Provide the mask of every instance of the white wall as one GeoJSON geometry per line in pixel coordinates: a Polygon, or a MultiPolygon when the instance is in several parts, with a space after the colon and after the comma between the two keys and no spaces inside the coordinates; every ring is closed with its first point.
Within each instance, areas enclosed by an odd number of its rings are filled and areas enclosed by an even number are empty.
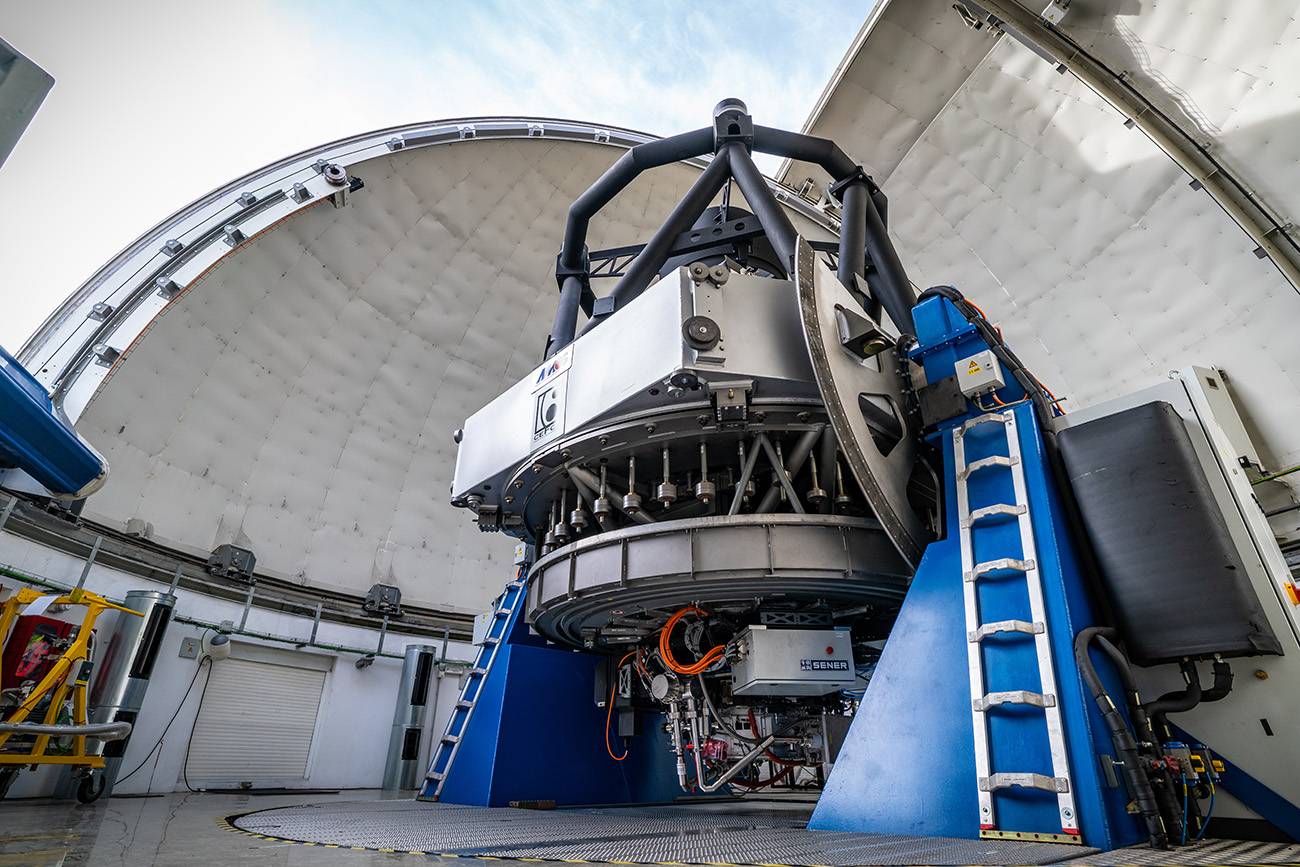
{"type": "MultiPolygon", "coordinates": [[[[381,784],[402,665],[401,659],[378,658],[366,669],[355,668],[356,654],[335,653],[236,636],[232,639],[275,648],[286,654],[315,654],[334,658],[326,677],[306,779],[283,783],[294,788],[376,788],[381,784]]],[[[198,660],[178,657],[183,638],[202,636],[204,629],[173,621],[161,648],[144,703],[122,765],[122,775],[139,765],[159,738],[193,678],[198,660]]],[[[158,751],[140,771],[114,789],[119,795],[184,790],[180,773],[207,671],[200,673],[189,696],[158,751]]],[[[0,531],[0,564],[49,580],[72,584],[78,579],[84,560],[0,531]]],[[[176,614],[215,622],[240,620],[242,605],[181,589],[177,594],[176,614]]],[[[311,619],[253,607],[248,615],[247,629],[305,640],[311,633],[311,619]]],[[[96,564],[88,577],[86,588],[118,600],[132,589],[160,589],[162,585],[96,564]]],[[[317,638],[319,642],[374,649],[379,630],[321,622],[317,638]]],[[[8,793],[11,798],[45,796],[53,792],[59,771],[51,766],[22,774],[8,793]]],[[[434,732],[439,735],[460,686],[457,677],[444,678],[434,732]]],[[[390,634],[385,641],[385,652],[402,653],[407,643],[437,643],[390,634]]],[[[468,659],[473,655],[471,646],[452,642],[447,653],[451,659],[468,659]]],[[[99,634],[105,637],[110,623],[106,616],[100,620],[99,634]]],[[[7,590],[19,583],[7,578],[0,580],[7,590]]]]}

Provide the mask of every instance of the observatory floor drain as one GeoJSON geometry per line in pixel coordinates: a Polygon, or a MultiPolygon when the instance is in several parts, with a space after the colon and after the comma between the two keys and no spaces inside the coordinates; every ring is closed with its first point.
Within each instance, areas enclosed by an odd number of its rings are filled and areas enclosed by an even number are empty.
{"type": "Polygon", "coordinates": [[[269,837],[328,845],[444,855],[605,863],[661,864],[842,865],[875,864],[1053,864],[1097,851],[1064,844],[967,840],[806,830],[809,805],[752,802],[660,807],[564,809],[545,811],[429,804],[406,800],[308,805],[267,810],[233,818],[235,828],[269,837]]]}

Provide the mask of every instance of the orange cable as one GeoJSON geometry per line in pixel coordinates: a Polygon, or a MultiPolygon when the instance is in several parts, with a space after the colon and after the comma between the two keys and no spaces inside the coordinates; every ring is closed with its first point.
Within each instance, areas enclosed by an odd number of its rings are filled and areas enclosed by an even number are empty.
{"type": "Polygon", "coordinates": [[[725,650],[725,645],[718,645],[711,649],[698,661],[689,665],[683,665],[677,662],[673,656],[669,645],[672,629],[685,615],[692,613],[702,616],[707,616],[707,612],[695,606],[687,606],[672,615],[660,632],[659,645],[661,658],[670,669],[678,674],[691,675],[701,674],[722,656],[725,650]]]}

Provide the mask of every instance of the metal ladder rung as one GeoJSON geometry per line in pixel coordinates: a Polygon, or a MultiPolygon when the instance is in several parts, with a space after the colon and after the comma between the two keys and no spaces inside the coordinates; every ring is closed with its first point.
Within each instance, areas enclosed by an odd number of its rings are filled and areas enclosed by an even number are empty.
{"type": "Polygon", "coordinates": [[[1065,793],[1070,791],[1069,779],[1064,777],[1053,777],[1036,773],[1002,772],[979,778],[979,791],[990,792],[1005,788],[1016,787],[1032,788],[1055,793],[1065,793]]]}
{"type": "Polygon", "coordinates": [[[512,581],[506,584],[506,590],[517,590],[523,587],[523,582],[516,581],[512,581]]]}
{"type": "Polygon", "coordinates": [[[978,642],[994,634],[1011,633],[1022,633],[1031,635],[1040,634],[1045,631],[1045,624],[1041,622],[1032,622],[1021,620],[1007,620],[982,624],[978,629],[970,632],[968,636],[970,642],[978,642]]]}
{"type": "Polygon", "coordinates": [[[501,639],[498,637],[490,635],[484,637],[483,642],[484,646],[489,646],[494,645],[500,643],[501,639]]]}
{"type": "Polygon", "coordinates": [[[457,701],[455,708],[462,709],[469,709],[473,707],[475,703],[474,701],[461,699],[457,701]]]}
{"type": "Polygon", "coordinates": [[[1010,468],[1019,463],[1019,457],[1011,458],[1006,456],[996,455],[977,460],[967,465],[958,475],[959,480],[965,480],[975,473],[988,468],[1001,467],[1010,468]]]}
{"type": "Polygon", "coordinates": [[[981,522],[987,522],[1000,517],[1018,517],[1027,513],[1027,507],[1022,504],[994,504],[971,511],[965,519],[964,527],[972,527],[981,522]]]}
{"type": "Polygon", "coordinates": [[[965,573],[964,580],[968,582],[972,582],[991,573],[1001,571],[1011,571],[1027,573],[1036,568],[1035,561],[1031,559],[1027,560],[1014,558],[1001,558],[976,564],[971,570],[965,573]]]}
{"type": "Polygon", "coordinates": [[[995,423],[1005,425],[1011,421],[1009,414],[997,413],[982,415],[968,420],[960,426],[959,430],[964,435],[972,429],[980,425],[990,423],[995,423]]]}
{"type": "Polygon", "coordinates": [[[430,780],[439,781],[445,778],[446,774],[445,772],[432,772],[426,775],[426,779],[430,780]]]}
{"type": "Polygon", "coordinates": [[[507,617],[513,613],[513,608],[498,608],[493,611],[494,617],[501,618],[507,617]]]}
{"type": "Polygon", "coordinates": [[[1014,691],[993,692],[973,701],[974,711],[985,712],[993,707],[1005,704],[1027,705],[1043,708],[1056,706],[1056,697],[1051,694],[1044,694],[1023,690],[1012,690],[1014,691]]]}
{"type": "Polygon", "coordinates": [[[470,677],[481,677],[487,673],[487,669],[482,667],[476,667],[469,670],[466,674],[470,677]]]}
{"type": "Polygon", "coordinates": [[[453,744],[458,742],[462,739],[460,735],[444,735],[441,739],[441,743],[446,743],[453,744]]]}

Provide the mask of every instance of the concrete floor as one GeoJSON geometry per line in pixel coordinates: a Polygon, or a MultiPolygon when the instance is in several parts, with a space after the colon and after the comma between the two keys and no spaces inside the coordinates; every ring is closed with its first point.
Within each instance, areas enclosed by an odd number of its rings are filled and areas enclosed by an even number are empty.
{"type": "MultiPolygon", "coordinates": [[[[279,806],[379,798],[380,791],[351,791],[334,794],[257,796],[178,793],[152,798],[109,798],[88,806],[68,802],[30,801],[6,801],[0,804],[0,867],[73,867],[80,864],[101,867],[152,867],[156,865],[192,865],[206,867],[241,867],[248,864],[270,867],[360,867],[367,865],[430,864],[426,857],[303,846],[237,834],[217,824],[226,816],[279,806]]],[[[467,859],[456,863],[486,863],[467,859]]]]}

